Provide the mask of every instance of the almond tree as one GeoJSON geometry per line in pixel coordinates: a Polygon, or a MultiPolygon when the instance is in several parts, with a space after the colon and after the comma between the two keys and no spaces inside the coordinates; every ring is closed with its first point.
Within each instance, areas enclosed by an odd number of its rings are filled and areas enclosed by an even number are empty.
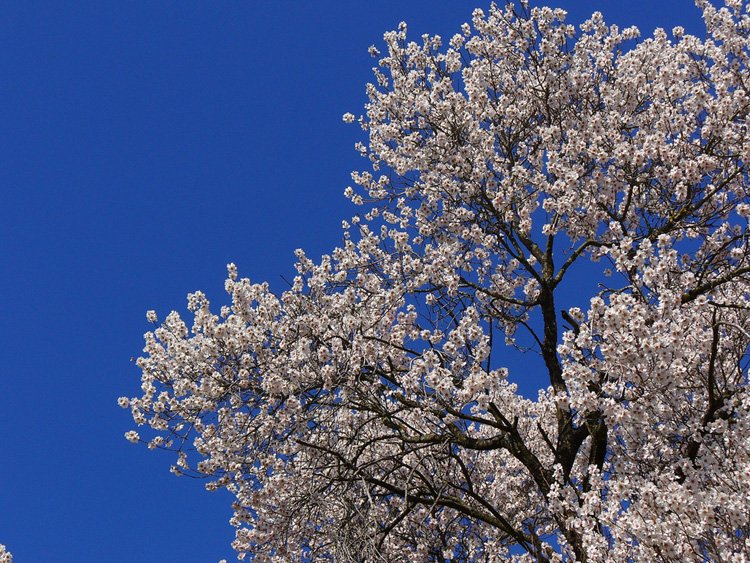
{"type": "Polygon", "coordinates": [[[564,11],[518,4],[478,11],[446,45],[436,35],[409,42],[405,23],[385,36],[386,52],[370,51],[379,60],[364,116],[343,116],[360,124],[370,140],[357,148],[369,163],[345,192],[364,211],[344,224],[344,244],[317,262],[298,251],[297,278],[281,296],[238,275],[232,264],[225,284],[232,303],[213,313],[203,292],[189,295],[192,327],[173,311],[146,336],[141,397],[119,400],[149,436],[130,431],[128,439],[179,452],[174,472],[208,477],[208,489],[225,488],[234,494],[235,551],[258,561],[747,561],[750,557],[750,400],[747,371],[750,322],[749,176],[750,16],[743,0],[728,0],[721,9],[699,0],[708,33],[703,40],[677,29],[640,39],[638,29],[607,26],[598,12],[577,29],[566,23],[564,11]],[[543,377],[547,382],[534,399],[522,396],[512,380],[543,377]],[[602,282],[589,296],[575,290],[581,275],[602,282]],[[509,374],[520,353],[541,358],[509,374]],[[563,310],[561,292],[580,301],[563,310]]]}

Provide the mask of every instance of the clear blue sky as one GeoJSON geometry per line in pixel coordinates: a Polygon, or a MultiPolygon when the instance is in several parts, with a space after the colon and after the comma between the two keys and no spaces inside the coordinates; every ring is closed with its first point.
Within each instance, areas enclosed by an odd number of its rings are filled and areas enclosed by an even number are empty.
{"type": "MultiPolygon", "coordinates": [[[[351,170],[364,164],[352,148],[360,133],[340,121],[344,112],[360,113],[372,63],[366,47],[381,43],[383,32],[406,20],[414,38],[427,31],[451,37],[478,4],[448,0],[349,2],[40,2],[21,0],[0,3],[0,293],[2,361],[0,365],[0,542],[10,547],[19,562],[200,562],[232,559],[229,496],[205,493],[200,482],[169,475],[172,454],[149,452],[126,442],[122,434],[133,426],[127,412],[116,407],[117,396],[138,394],[139,372],[129,360],[141,352],[146,310],[184,310],[186,293],[200,288],[220,301],[227,261],[237,262],[241,274],[283,288],[282,275],[289,275],[297,246],[317,257],[340,242],[340,220],[353,213],[342,195],[351,170]]],[[[608,2],[558,0],[576,24],[597,8],[614,24],[637,24],[647,35],[657,26],[684,25],[690,32],[702,33],[699,15],[689,0],[608,2]]]]}

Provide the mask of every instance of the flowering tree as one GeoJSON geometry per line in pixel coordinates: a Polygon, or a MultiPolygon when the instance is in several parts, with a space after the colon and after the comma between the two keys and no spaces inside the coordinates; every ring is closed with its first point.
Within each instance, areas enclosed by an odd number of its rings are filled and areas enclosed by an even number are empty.
{"type": "Polygon", "coordinates": [[[404,25],[385,35],[386,55],[371,49],[378,62],[365,115],[357,119],[370,143],[357,146],[371,170],[352,174],[357,187],[345,193],[367,211],[344,224],[344,243],[316,263],[298,250],[298,277],[281,296],[240,277],[232,264],[225,284],[232,303],[213,313],[203,292],[189,295],[192,327],[173,311],[146,337],[141,397],[119,399],[138,424],[150,426],[149,437],[130,431],[127,438],[179,452],[174,472],[209,476],[208,489],[226,488],[234,494],[235,550],[256,560],[417,561],[605,561],[750,560],[750,397],[747,374],[750,333],[750,133],[750,17],[742,0],[728,0],[721,9],[699,0],[708,32],[703,40],[676,29],[636,41],[640,32],[606,25],[598,12],[577,29],[565,23],[564,11],[518,5],[478,11],[445,46],[437,35],[409,43],[404,25]],[[512,356],[525,353],[542,360],[526,364],[547,382],[534,399],[520,395],[512,379],[530,376],[512,356]],[[583,275],[602,282],[591,295],[570,291],[583,275]],[[579,305],[561,309],[561,293],[579,305]]]}

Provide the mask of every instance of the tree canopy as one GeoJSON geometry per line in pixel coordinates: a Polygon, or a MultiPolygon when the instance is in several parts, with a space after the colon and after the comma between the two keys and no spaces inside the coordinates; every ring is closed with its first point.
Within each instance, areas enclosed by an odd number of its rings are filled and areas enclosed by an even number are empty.
{"type": "Polygon", "coordinates": [[[750,559],[750,404],[747,369],[750,338],[750,198],[748,114],[750,106],[750,17],[744,1],[729,0],[720,8],[699,0],[707,30],[703,40],[678,28],[643,38],[637,29],[608,26],[599,12],[577,28],[565,22],[565,11],[516,4],[480,10],[447,42],[434,35],[410,42],[405,24],[385,35],[385,52],[370,48],[378,62],[364,115],[343,117],[360,125],[368,140],[356,147],[368,163],[345,193],[363,211],[344,223],[344,243],[316,262],[297,251],[297,276],[282,295],[240,276],[230,263],[225,287],[232,303],[213,312],[203,292],[189,295],[190,325],[173,311],[146,335],[145,355],[136,362],[142,371],[142,396],[119,400],[144,430],[128,432],[129,440],[179,452],[174,472],[208,477],[208,489],[227,488],[234,496],[235,551],[256,561],[721,561],[750,559]],[[535,398],[522,395],[513,381],[527,376],[512,357],[525,354],[546,382],[535,398]],[[600,282],[589,295],[572,272],[600,282]],[[561,308],[563,291],[578,302],[561,308]]]}

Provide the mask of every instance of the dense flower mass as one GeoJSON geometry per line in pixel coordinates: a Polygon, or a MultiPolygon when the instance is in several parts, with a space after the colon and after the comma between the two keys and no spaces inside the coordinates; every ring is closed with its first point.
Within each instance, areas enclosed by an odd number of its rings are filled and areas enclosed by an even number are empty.
{"type": "Polygon", "coordinates": [[[202,292],[189,295],[190,325],[173,311],[147,334],[142,369],[142,396],[119,400],[141,428],[126,438],[179,452],[173,473],[208,476],[208,489],[225,488],[234,494],[235,551],[258,561],[750,561],[750,397],[748,379],[750,331],[750,133],[750,16],[744,1],[729,0],[720,8],[699,0],[707,30],[704,40],[677,28],[642,39],[637,29],[608,26],[598,12],[577,28],[566,23],[564,11],[519,4],[480,10],[447,42],[434,35],[408,41],[406,24],[385,35],[386,52],[370,49],[378,61],[365,116],[343,115],[366,131],[370,141],[356,148],[369,162],[345,194],[365,211],[344,223],[344,244],[317,262],[298,251],[297,278],[283,295],[241,277],[231,264],[225,286],[232,303],[215,312],[202,292]],[[525,354],[547,383],[533,399],[518,393],[515,355],[525,354]],[[590,295],[580,292],[581,275],[602,282],[590,295]]]}
{"type": "Polygon", "coordinates": [[[0,544],[0,563],[12,563],[13,558],[11,553],[7,550],[6,546],[2,544],[0,544]]]}

